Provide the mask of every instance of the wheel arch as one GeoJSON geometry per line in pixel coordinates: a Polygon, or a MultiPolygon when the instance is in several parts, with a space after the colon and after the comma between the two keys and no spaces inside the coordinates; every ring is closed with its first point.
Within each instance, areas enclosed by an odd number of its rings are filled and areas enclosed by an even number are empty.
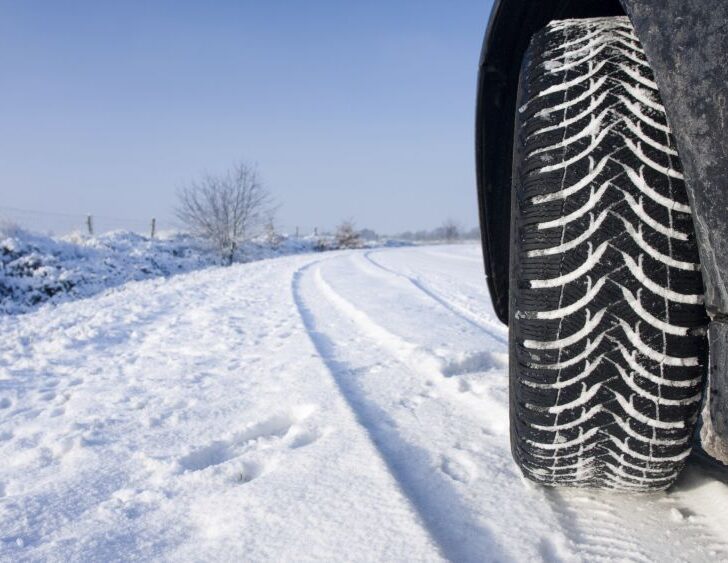
{"type": "Polygon", "coordinates": [[[509,247],[512,151],[516,93],[522,58],[534,33],[554,19],[628,15],[651,64],[669,120],[673,128],[684,169],[688,194],[694,213],[706,294],[706,305],[711,316],[728,316],[728,234],[724,221],[724,210],[728,208],[728,193],[721,180],[728,175],[728,65],[721,64],[728,52],[728,3],[720,0],[549,0],[495,0],[485,36],[479,66],[476,118],[476,172],[482,242],[486,274],[494,309],[500,320],[508,324],[509,247]]]}

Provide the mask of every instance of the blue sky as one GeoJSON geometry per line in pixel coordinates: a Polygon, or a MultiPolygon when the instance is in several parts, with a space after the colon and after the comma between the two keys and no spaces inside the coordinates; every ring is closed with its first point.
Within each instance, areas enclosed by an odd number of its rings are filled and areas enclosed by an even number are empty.
{"type": "Polygon", "coordinates": [[[177,188],[203,172],[223,171],[237,159],[256,163],[265,182],[281,204],[279,223],[328,228],[349,217],[360,226],[390,232],[436,226],[449,216],[469,227],[477,223],[473,152],[473,126],[477,61],[490,7],[490,0],[433,1],[429,0],[319,1],[171,1],[15,2],[0,0],[0,58],[2,97],[0,108],[0,206],[145,220],[154,215],[163,223],[171,219],[177,188]]]}

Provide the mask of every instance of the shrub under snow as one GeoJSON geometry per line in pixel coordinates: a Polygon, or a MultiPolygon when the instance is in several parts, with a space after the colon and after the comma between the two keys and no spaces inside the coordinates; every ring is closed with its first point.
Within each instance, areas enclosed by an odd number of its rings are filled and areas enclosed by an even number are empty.
{"type": "Polygon", "coordinates": [[[109,288],[131,281],[171,275],[212,265],[214,261],[201,246],[188,236],[176,235],[159,240],[151,240],[132,233],[118,231],[95,237],[76,235],[60,238],[53,238],[13,229],[0,232],[0,313],[19,313],[26,312],[45,302],[57,302],[89,296],[109,288]]]}
{"type": "MultiPolygon", "coordinates": [[[[167,233],[153,240],[130,232],[116,231],[97,236],[75,234],[63,237],[51,237],[30,233],[18,228],[0,228],[0,314],[15,314],[29,312],[45,303],[57,303],[90,296],[128,282],[174,275],[221,264],[221,258],[203,242],[189,235],[176,233],[167,233]]],[[[284,255],[339,248],[334,237],[312,237],[296,238],[277,234],[274,242],[268,234],[241,245],[236,252],[236,261],[251,261],[284,255]]],[[[385,242],[380,245],[397,244],[385,242]]]]}

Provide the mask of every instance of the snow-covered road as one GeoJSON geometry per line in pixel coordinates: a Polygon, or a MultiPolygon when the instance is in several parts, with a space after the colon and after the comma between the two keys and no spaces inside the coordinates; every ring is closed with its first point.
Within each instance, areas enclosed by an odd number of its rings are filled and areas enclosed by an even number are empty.
{"type": "Polygon", "coordinates": [[[510,456],[508,438],[507,331],[491,312],[478,246],[466,245],[356,251],[289,257],[131,284],[105,295],[0,320],[0,554],[2,560],[102,561],[140,559],[187,561],[424,560],[485,561],[565,560],[711,561],[728,559],[728,488],[725,477],[695,461],[669,493],[634,497],[590,491],[545,490],[523,481],[510,456]]]}

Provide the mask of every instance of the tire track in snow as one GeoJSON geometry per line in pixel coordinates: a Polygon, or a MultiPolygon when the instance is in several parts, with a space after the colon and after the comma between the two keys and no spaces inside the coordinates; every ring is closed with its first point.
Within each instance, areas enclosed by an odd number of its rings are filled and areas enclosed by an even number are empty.
{"type": "Polygon", "coordinates": [[[511,560],[504,552],[490,530],[484,528],[472,514],[444,473],[440,475],[432,471],[430,455],[428,451],[405,440],[398,432],[396,422],[382,406],[368,397],[360,382],[361,369],[347,363],[343,358],[345,354],[330,336],[324,332],[325,323],[320,321],[303,296],[302,283],[310,269],[319,267],[317,262],[306,266],[295,272],[292,281],[293,298],[310,339],[324,362],[346,402],[378,451],[381,457],[419,517],[422,524],[441,551],[442,557],[455,561],[482,561],[485,553],[489,559],[502,561],[511,560]],[[442,516],[443,509],[447,514],[442,516]]]}
{"type": "Polygon", "coordinates": [[[703,561],[725,561],[728,554],[726,547],[713,533],[705,520],[681,502],[679,488],[666,493],[641,495],[619,494],[596,490],[544,488],[544,494],[556,513],[562,527],[577,546],[585,561],[615,561],[648,562],[662,560],[686,562],[703,561]]]}
{"type": "Polygon", "coordinates": [[[486,333],[489,337],[507,347],[508,343],[508,339],[499,334],[492,328],[485,325],[481,322],[472,318],[471,313],[466,313],[458,306],[448,301],[413,277],[385,266],[380,263],[371,257],[374,251],[363,253],[363,257],[371,264],[383,271],[406,280],[413,286],[421,292],[475,328],[486,333]]]}
{"type": "MultiPolygon", "coordinates": [[[[322,293],[340,310],[348,317],[373,341],[387,352],[390,357],[414,372],[426,374],[429,381],[437,385],[440,390],[459,409],[463,404],[470,408],[483,406],[482,402],[476,405],[467,400],[467,395],[463,394],[455,377],[476,371],[486,371],[495,367],[503,367],[502,361],[490,351],[484,351],[474,355],[468,354],[458,360],[446,358],[434,353],[429,349],[414,343],[406,338],[394,333],[375,321],[361,309],[340,294],[324,279],[319,268],[315,274],[316,282],[322,293]]],[[[490,404],[491,410],[497,410],[499,405],[490,404]]],[[[505,410],[502,415],[507,416],[505,410]]]]}
{"type": "Polygon", "coordinates": [[[444,374],[441,358],[383,328],[335,291],[322,276],[317,264],[312,273],[301,272],[294,283],[296,302],[301,304],[305,324],[313,341],[353,410],[421,515],[427,528],[442,547],[444,556],[455,561],[509,561],[515,559],[512,550],[531,559],[545,559],[551,554],[573,559],[568,540],[554,525],[556,516],[544,500],[543,493],[524,483],[516,473],[503,432],[493,435],[481,427],[489,416],[486,412],[475,413],[468,402],[462,402],[463,392],[458,390],[458,382],[444,374]],[[315,300],[309,297],[311,303],[329,302],[328,313],[321,322],[309,307],[301,289],[303,280],[315,291],[315,300]],[[415,400],[424,395],[432,399],[418,415],[416,401],[392,400],[404,390],[415,400]],[[356,350],[364,350],[370,355],[381,359],[380,363],[360,367],[361,360],[351,359],[356,350]],[[352,347],[341,335],[351,336],[352,332],[363,334],[352,347]],[[412,419],[402,421],[404,409],[411,410],[412,419]],[[333,322],[331,310],[347,324],[333,322]],[[521,523],[530,518],[530,529],[525,529],[521,523]],[[328,334],[336,335],[336,342],[321,330],[324,325],[328,334]],[[416,394],[429,385],[429,392],[416,394]],[[513,489],[520,490],[514,499],[513,489]]]}

